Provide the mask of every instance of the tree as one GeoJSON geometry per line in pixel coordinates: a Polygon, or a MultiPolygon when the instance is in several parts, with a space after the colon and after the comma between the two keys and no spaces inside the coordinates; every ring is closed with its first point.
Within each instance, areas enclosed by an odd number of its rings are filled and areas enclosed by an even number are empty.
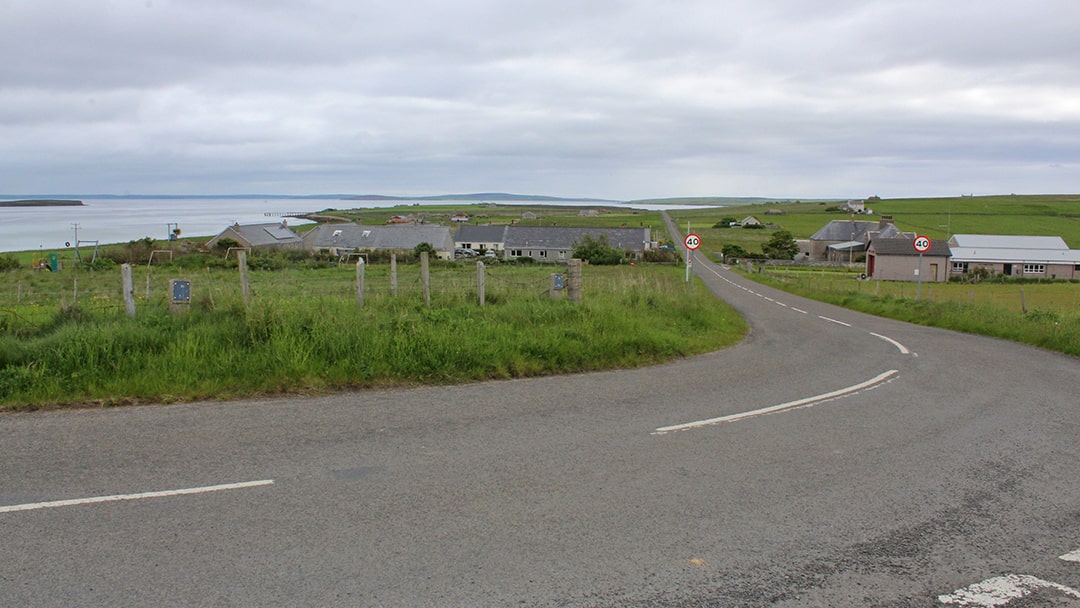
{"type": "Polygon", "coordinates": [[[769,259],[775,259],[792,260],[799,252],[799,247],[791,232],[784,230],[774,232],[770,240],[762,245],[762,251],[769,259]]]}
{"type": "Polygon", "coordinates": [[[572,257],[585,260],[592,265],[619,265],[623,259],[623,252],[619,249],[608,244],[607,235],[602,234],[599,238],[595,238],[586,233],[582,240],[575,243],[572,249],[572,257]]]}
{"type": "Polygon", "coordinates": [[[436,254],[437,252],[434,246],[427,242],[421,242],[415,247],[413,252],[416,257],[419,258],[421,253],[425,251],[429,253],[429,256],[436,254]]]}
{"type": "Polygon", "coordinates": [[[749,253],[743,246],[736,244],[728,244],[723,246],[721,251],[725,261],[732,259],[749,257],[749,253]]]}

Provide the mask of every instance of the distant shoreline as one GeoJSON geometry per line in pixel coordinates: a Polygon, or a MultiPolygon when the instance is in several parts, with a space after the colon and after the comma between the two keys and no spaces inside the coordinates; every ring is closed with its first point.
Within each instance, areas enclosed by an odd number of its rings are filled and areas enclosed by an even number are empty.
{"type": "Polygon", "coordinates": [[[79,200],[43,199],[24,199],[22,200],[0,201],[0,207],[32,207],[55,206],[84,206],[83,201],[79,200]]]}

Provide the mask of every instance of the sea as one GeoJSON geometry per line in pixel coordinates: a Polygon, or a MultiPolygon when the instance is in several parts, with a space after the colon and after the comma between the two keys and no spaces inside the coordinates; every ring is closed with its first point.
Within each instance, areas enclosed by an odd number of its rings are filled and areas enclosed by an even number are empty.
{"type": "MultiPolygon", "coordinates": [[[[327,198],[199,197],[132,198],[127,197],[48,196],[42,198],[81,199],[83,206],[19,207],[0,207],[0,252],[33,250],[48,253],[72,247],[123,243],[144,238],[166,239],[179,227],[179,238],[213,236],[235,223],[246,224],[285,221],[294,226],[310,222],[289,215],[326,210],[389,207],[401,205],[445,203],[449,201],[415,200],[360,200],[327,198]]],[[[625,206],[621,203],[561,199],[557,201],[459,201],[465,204],[492,202],[497,204],[588,206],[625,206]]],[[[652,210],[702,207],[698,206],[641,205],[625,204],[629,208],[652,210]]],[[[0,201],[13,199],[0,197],[0,201]]]]}

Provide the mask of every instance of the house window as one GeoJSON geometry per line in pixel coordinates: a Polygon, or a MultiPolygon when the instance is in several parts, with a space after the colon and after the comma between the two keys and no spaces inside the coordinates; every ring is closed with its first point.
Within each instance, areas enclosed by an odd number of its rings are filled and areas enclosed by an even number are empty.
{"type": "Polygon", "coordinates": [[[952,272],[962,274],[967,272],[968,268],[968,262],[953,262],[952,267],[952,272]]]}
{"type": "Polygon", "coordinates": [[[1024,274],[1045,274],[1045,264],[1024,264],[1023,269],[1024,274]]]}
{"type": "Polygon", "coordinates": [[[522,254],[522,250],[511,250],[511,257],[521,257],[522,254]]]}
{"type": "Polygon", "coordinates": [[[566,257],[566,252],[564,251],[560,251],[558,257],[561,259],[565,259],[566,257]]]}
{"type": "Polygon", "coordinates": [[[539,257],[544,258],[546,258],[548,253],[547,250],[541,250],[539,253],[539,257]]]}

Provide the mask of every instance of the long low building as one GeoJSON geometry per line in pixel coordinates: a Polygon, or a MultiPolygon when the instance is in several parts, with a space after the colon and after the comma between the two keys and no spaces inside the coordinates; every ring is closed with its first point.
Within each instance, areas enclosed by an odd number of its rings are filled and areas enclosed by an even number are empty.
{"type": "Polygon", "coordinates": [[[982,267],[991,273],[1017,277],[1057,279],[1080,278],[1080,250],[1071,250],[1060,236],[1025,236],[956,234],[949,241],[951,252],[951,272],[954,276],[966,274],[982,267]]]}
{"type": "Polygon", "coordinates": [[[497,226],[478,226],[467,225],[459,227],[455,240],[456,247],[476,250],[494,251],[499,256],[507,259],[528,258],[548,262],[566,262],[572,255],[573,247],[588,235],[595,239],[604,238],[610,246],[624,251],[637,258],[652,247],[650,228],[619,228],[547,226],[543,227],[511,225],[497,226]]]}
{"type": "Polygon", "coordinates": [[[441,259],[452,259],[454,242],[449,227],[435,224],[409,224],[370,226],[353,223],[336,223],[334,224],[322,224],[308,232],[303,238],[305,248],[318,252],[326,252],[338,255],[356,252],[373,251],[381,251],[409,253],[422,243],[428,243],[434,247],[437,257],[441,259]]]}

